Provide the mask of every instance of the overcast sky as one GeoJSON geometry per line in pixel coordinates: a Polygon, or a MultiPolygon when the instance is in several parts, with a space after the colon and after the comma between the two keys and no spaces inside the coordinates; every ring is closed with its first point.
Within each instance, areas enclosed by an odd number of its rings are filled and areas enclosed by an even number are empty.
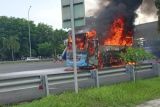
{"type": "MultiPolygon", "coordinates": [[[[61,13],[61,0],[0,0],[0,16],[11,16],[16,17],[23,18],[27,19],[27,14],[30,4],[32,7],[30,11],[30,20],[33,20],[36,24],[41,22],[49,25],[53,26],[54,29],[58,28],[58,29],[62,27],[61,18],[62,18],[61,13]]],[[[86,13],[89,10],[95,9],[97,7],[96,4],[96,0],[85,0],[86,6],[86,13]]],[[[157,19],[153,17],[148,17],[141,15],[141,20],[137,20],[136,24],[137,23],[147,22],[152,21],[157,19]]]]}
{"type": "Polygon", "coordinates": [[[28,11],[30,4],[32,7],[30,11],[30,20],[32,20],[36,22],[34,23],[44,22],[42,23],[48,24],[53,26],[53,28],[61,28],[61,0],[0,0],[0,16],[11,16],[23,18],[27,19],[28,15],[28,11]]]}

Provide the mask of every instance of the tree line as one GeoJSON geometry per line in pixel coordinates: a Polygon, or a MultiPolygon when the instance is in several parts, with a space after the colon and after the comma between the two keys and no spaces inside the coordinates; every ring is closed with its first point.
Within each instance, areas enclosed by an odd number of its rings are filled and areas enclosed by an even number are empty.
{"type": "Polygon", "coordinates": [[[61,29],[59,30],[55,29],[55,30],[50,26],[42,23],[38,23],[37,25],[32,21],[27,21],[27,20],[22,18],[8,17],[4,16],[0,16],[0,60],[19,60],[26,57],[29,57],[29,41],[28,22],[30,26],[31,42],[32,56],[36,57],[40,56],[46,58],[55,56],[62,53],[65,47],[63,42],[67,37],[67,32],[61,29]]]}

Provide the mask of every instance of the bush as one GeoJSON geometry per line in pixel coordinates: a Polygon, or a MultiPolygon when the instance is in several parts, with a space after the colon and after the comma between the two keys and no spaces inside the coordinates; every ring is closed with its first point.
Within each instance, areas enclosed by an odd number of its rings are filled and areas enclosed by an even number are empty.
{"type": "Polygon", "coordinates": [[[125,63],[129,63],[130,62],[134,63],[138,63],[138,62],[146,60],[153,59],[155,58],[155,56],[148,52],[147,52],[142,48],[134,48],[130,47],[128,48],[123,52],[120,53],[120,56],[123,61],[125,61],[125,63]]]}

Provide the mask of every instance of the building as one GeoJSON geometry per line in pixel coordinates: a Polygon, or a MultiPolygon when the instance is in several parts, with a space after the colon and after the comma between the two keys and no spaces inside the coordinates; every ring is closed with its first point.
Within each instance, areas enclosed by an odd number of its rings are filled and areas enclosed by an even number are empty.
{"type": "Polygon", "coordinates": [[[140,45],[144,47],[147,51],[151,52],[156,56],[159,58],[160,58],[160,32],[158,32],[158,26],[157,22],[149,22],[151,23],[140,24],[142,25],[137,25],[135,28],[135,34],[134,38],[136,42],[136,40],[141,40],[140,45]]]}

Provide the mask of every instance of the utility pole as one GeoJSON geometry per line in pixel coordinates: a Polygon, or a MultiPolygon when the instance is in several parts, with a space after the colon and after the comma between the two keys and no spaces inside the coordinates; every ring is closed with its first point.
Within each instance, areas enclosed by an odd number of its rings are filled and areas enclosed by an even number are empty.
{"type": "Polygon", "coordinates": [[[73,55],[73,59],[74,75],[74,84],[75,92],[78,93],[78,77],[77,68],[76,53],[76,45],[75,38],[76,40],[75,33],[75,29],[76,27],[85,26],[85,9],[84,0],[61,0],[62,12],[62,16],[63,28],[71,28],[72,32],[72,45],[73,55]]]}
{"type": "Polygon", "coordinates": [[[74,81],[75,85],[75,92],[78,93],[78,83],[77,70],[77,66],[76,61],[77,63],[76,58],[76,50],[75,37],[75,27],[74,14],[74,9],[73,4],[74,6],[74,0],[70,0],[70,4],[71,8],[70,7],[71,11],[71,19],[72,33],[72,41],[73,55],[74,69],[74,79],[75,83],[74,81]]]}
{"type": "Polygon", "coordinates": [[[28,27],[29,39],[29,49],[30,57],[32,57],[32,53],[31,50],[32,52],[31,47],[31,43],[30,30],[30,24],[29,20],[30,22],[29,15],[30,11],[31,7],[31,5],[28,10],[28,27]]]}

